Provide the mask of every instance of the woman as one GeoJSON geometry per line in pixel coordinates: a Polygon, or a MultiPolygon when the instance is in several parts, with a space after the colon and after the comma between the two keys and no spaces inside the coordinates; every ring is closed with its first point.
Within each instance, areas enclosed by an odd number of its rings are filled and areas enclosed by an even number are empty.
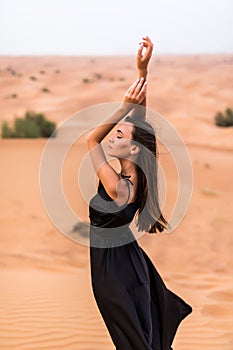
{"type": "Polygon", "coordinates": [[[157,159],[156,137],[152,126],[145,121],[145,109],[140,107],[146,105],[147,71],[153,48],[153,44],[148,37],[144,37],[137,54],[138,79],[132,84],[126,93],[121,105],[103,124],[98,126],[87,135],[87,142],[94,168],[99,179],[98,192],[90,201],[89,206],[90,228],[90,252],[91,274],[93,293],[101,314],[114,344],[117,350],[171,350],[172,342],[179,324],[193,309],[178,296],[168,290],[148,256],[138,244],[129,226],[137,211],[137,226],[139,230],[151,233],[161,232],[169,226],[162,214],[159,206],[157,182],[157,159]],[[106,159],[101,142],[116,125],[117,127],[113,136],[109,137],[108,154],[118,159],[121,167],[120,173],[116,172],[106,159]],[[118,123],[126,116],[125,122],[118,123]]]}

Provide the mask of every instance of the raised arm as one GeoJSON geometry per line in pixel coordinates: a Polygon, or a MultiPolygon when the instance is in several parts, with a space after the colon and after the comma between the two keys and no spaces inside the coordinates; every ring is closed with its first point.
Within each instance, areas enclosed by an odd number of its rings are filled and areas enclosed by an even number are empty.
{"type": "MultiPolygon", "coordinates": [[[[147,79],[149,62],[151,58],[153,50],[153,45],[149,37],[147,36],[146,36],[142,38],[143,40],[144,41],[140,42],[139,47],[136,58],[137,74],[139,79],[143,77],[145,80],[147,79]],[[144,53],[143,52],[144,47],[146,49],[144,53]]],[[[140,108],[135,107],[131,112],[130,115],[134,117],[135,118],[145,120],[146,116],[146,110],[147,109],[138,107],[140,108]]],[[[146,107],[146,95],[144,99],[140,104],[140,106],[146,107]]]]}
{"type": "Polygon", "coordinates": [[[146,93],[146,86],[147,84],[143,78],[134,82],[129,88],[125,94],[121,106],[100,125],[99,125],[86,136],[87,143],[90,153],[92,162],[97,175],[101,181],[110,197],[115,200],[120,195],[121,189],[123,193],[128,188],[124,189],[125,181],[123,181],[124,185],[119,187],[121,179],[118,174],[108,162],[106,158],[102,147],[101,142],[117,123],[124,117],[134,108],[135,104],[141,103],[145,97],[146,93]]]}

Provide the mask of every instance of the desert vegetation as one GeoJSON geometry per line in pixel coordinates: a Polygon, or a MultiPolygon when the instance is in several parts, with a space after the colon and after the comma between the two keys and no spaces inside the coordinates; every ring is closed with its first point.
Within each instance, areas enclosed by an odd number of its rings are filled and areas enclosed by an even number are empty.
{"type": "Polygon", "coordinates": [[[225,111],[225,113],[219,112],[215,115],[215,123],[217,126],[224,127],[228,127],[233,126],[233,112],[231,108],[226,108],[225,111]]]}
{"type": "Polygon", "coordinates": [[[26,111],[24,117],[22,118],[17,117],[15,118],[13,127],[10,127],[7,122],[3,120],[1,130],[2,138],[34,138],[55,136],[56,123],[52,121],[47,120],[43,113],[37,113],[33,111],[26,111]]]}

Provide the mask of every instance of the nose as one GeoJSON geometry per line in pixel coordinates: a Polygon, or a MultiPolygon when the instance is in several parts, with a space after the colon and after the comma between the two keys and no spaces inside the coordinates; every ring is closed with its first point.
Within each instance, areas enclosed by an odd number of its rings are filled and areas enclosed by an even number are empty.
{"type": "Polygon", "coordinates": [[[108,141],[111,143],[113,142],[113,137],[111,136],[108,141]]]}

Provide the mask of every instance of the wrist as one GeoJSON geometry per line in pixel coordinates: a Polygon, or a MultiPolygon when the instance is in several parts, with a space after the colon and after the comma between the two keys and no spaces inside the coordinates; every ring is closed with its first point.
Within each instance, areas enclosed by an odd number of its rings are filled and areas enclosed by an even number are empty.
{"type": "Polygon", "coordinates": [[[128,113],[135,107],[133,103],[129,103],[129,102],[124,101],[121,103],[121,107],[120,105],[119,109],[121,112],[121,113],[126,115],[128,113]]]}
{"type": "Polygon", "coordinates": [[[147,69],[139,69],[138,72],[138,78],[143,78],[141,77],[146,78],[147,77],[148,71],[147,69]]]}

